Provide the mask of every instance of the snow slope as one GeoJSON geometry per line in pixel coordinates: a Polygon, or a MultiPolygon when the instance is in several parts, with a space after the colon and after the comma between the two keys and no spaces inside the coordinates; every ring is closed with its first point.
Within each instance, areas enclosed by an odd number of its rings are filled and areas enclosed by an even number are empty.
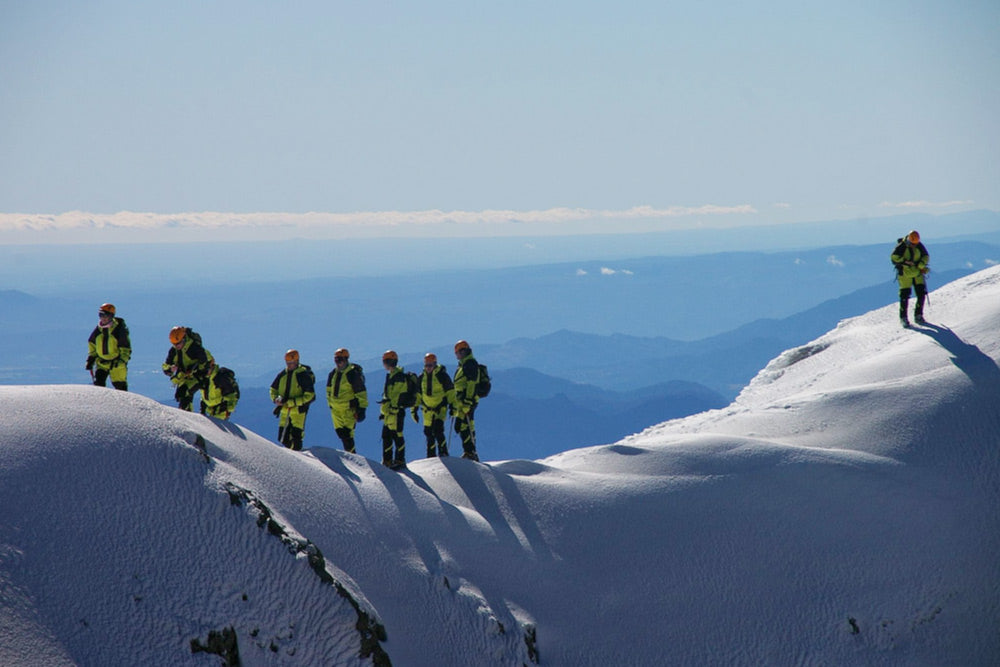
{"type": "MultiPolygon", "coordinates": [[[[935,324],[919,330],[900,330],[892,306],[846,321],[825,336],[772,360],[730,407],[655,426],[615,444],[566,452],[542,461],[508,461],[481,465],[458,459],[416,461],[401,475],[356,455],[329,449],[289,452],[237,426],[183,413],[138,396],[88,386],[0,387],[0,665],[214,665],[223,659],[191,648],[209,643],[210,633],[233,629],[243,665],[620,665],[704,664],[913,665],[993,665],[1000,657],[1000,295],[1000,267],[935,290],[928,312],[935,324]]],[[[410,425],[411,446],[423,439],[410,425]]]]}

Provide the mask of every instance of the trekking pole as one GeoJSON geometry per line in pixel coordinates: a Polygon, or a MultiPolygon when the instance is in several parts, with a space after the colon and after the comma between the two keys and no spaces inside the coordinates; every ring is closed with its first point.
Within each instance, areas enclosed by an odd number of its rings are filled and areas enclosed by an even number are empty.
{"type": "Polygon", "coordinates": [[[450,445],[451,434],[454,429],[454,419],[455,421],[454,415],[449,415],[449,424],[447,441],[446,448],[450,455],[451,450],[450,445]]]}
{"type": "Polygon", "coordinates": [[[290,416],[285,425],[280,429],[279,434],[279,444],[286,446],[285,441],[285,436],[287,433],[288,426],[290,425],[290,416]]]}
{"type": "MultiPolygon", "coordinates": [[[[279,444],[285,445],[284,441],[286,433],[291,421],[290,414],[287,417],[286,424],[279,428],[279,444]]],[[[282,406],[279,406],[276,414],[279,419],[279,425],[280,423],[282,406]]]]}

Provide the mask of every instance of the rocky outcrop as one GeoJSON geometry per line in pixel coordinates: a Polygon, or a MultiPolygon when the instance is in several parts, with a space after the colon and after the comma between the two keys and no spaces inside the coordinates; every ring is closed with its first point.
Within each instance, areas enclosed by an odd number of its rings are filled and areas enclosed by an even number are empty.
{"type": "Polygon", "coordinates": [[[331,575],[326,566],[326,560],[319,548],[309,540],[291,535],[285,527],[275,519],[270,509],[252,492],[227,482],[226,489],[232,504],[246,507],[255,514],[257,525],[282,542],[293,557],[304,556],[317,577],[325,584],[331,586],[350,604],[357,614],[357,622],[355,626],[360,638],[359,656],[363,658],[371,658],[374,665],[381,667],[391,666],[391,661],[381,644],[387,637],[384,626],[363,609],[357,601],[345,587],[331,575]]]}

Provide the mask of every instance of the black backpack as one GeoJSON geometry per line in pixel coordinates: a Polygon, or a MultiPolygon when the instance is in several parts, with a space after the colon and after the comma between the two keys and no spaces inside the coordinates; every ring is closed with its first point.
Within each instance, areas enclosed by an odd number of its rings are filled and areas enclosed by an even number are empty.
{"type": "Polygon", "coordinates": [[[362,387],[366,386],[366,380],[363,368],[360,364],[350,364],[350,366],[345,374],[346,380],[347,378],[350,383],[351,379],[349,375],[352,368],[355,369],[360,376],[362,387]]]}
{"type": "Polygon", "coordinates": [[[214,381],[216,385],[220,390],[224,397],[235,393],[236,399],[240,399],[240,389],[233,370],[226,367],[220,367],[217,372],[214,381]]]}
{"type": "MultiPolygon", "coordinates": [[[[315,392],[315,375],[310,366],[304,364],[300,364],[300,367],[305,375],[305,383],[301,377],[297,379],[300,387],[307,392],[315,392]]],[[[299,407],[299,412],[303,413],[307,412],[312,401],[299,407]]]]}
{"type": "Polygon", "coordinates": [[[405,408],[415,407],[420,391],[420,381],[419,376],[412,372],[404,372],[404,378],[406,386],[405,390],[401,393],[398,399],[398,406],[405,408]]]}
{"type": "Polygon", "coordinates": [[[191,338],[194,342],[196,344],[203,347],[202,338],[200,334],[194,331],[189,327],[185,327],[186,337],[191,338]]]}
{"type": "Polygon", "coordinates": [[[480,363],[479,365],[479,376],[475,386],[475,395],[479,398],[487,397],[490,393],[492,387],[491,380],[489,376],[487,366],[480,363]]]}

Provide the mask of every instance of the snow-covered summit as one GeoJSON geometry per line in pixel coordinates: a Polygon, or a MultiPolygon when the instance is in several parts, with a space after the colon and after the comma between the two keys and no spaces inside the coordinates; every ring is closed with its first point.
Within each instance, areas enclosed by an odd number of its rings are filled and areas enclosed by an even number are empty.
{"type": "MultiPolygon", "coordinates": [[[[932,293],[928,314],[934,324],[918,330],[899,329],[892,306],[846,321],[825,336],[775,358],[730,407],[653,427],[618,443],[568,452],[540,461],[509,461],[483,465],[457,459],[416,461],[403,474],[331,448],[292,453],[235,425],[177,411],[139,396],[86,386],[0,387],[0,665],[219,665],[223,655],[244,665],[468,665],[857,664],[990,665],[1000,656],[1000,345],[1000,267],[969,276],[932,293]]],[[[410,426],[410,444],[422,439],[410,426]]]]}

